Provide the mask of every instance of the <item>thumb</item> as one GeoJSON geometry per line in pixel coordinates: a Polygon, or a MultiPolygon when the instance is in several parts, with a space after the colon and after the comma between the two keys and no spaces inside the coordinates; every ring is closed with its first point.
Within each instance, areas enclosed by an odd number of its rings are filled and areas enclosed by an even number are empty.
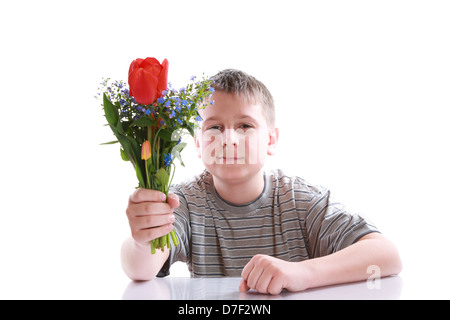
{"type": "Polygon", "coordinates": [[[250,286],[249,288],[245,279],[244,281],[242,278],[240,285],[239,286],[239,291],[242,292],[246,292],[250,290],[250,286]]]}
{"type": "Polygon", "coordinates": [[[179,197],[175,194],[172,193],[168,195],[167,203],[173,208],[177,208],[180,204],[179,199],[179,197]]]}

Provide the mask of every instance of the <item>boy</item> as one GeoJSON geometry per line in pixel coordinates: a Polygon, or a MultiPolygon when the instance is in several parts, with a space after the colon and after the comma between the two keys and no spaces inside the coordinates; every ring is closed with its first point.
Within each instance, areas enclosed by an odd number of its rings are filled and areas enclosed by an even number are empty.
{"type": "Polygon", "coordinates": [[[242,280],[239,289],[244,292],[253,289],[261,293],[278,294],[284,289],[291,291],[301,291],[308,288],[367,279],[369,266],[376,265],[383,277],[401,272],[401,263],[396,247],[380,234],[377,229],[359,216],[347,213],[342,205],[332,200],[328,190],[309,184],[300,178],[287,176],[280,170],[269,172],[263,171],[266,155],[273,155],[278,139],[278,130],[275,126],[274,103],[271,95],[265,86],[255,78],[237,70],[224,70],[216,75],[212,99],[215,103],[201,111],[202,126],[195,138],[195,143],[207,170],[191,181],[173,187],[173,192],[165,204],[165,195],[157,191],[138,189],[130,196],[127,211],[132,236],[124,242],[122,249],[122,265],[127,275],[133,280],[147,280],[166,275],[171,264],[176,261],[186,262],[192,275],[198,277],[241,276],[242,280]],[[179,246],[163,252],[150,253],[149,241],[168,233],[174,227],[180,240],[179,246]]]}

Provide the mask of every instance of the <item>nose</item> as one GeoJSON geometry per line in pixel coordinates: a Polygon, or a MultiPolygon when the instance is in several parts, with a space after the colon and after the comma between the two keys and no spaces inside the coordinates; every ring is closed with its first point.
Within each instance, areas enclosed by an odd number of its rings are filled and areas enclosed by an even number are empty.
{"type": "Polygon", "coordinates": [[[237,133],[232,129],[228,129],[224,130],[222,141],[223,141],[223,146],[238,146],[239,144],[239,138],[237,133]]]}

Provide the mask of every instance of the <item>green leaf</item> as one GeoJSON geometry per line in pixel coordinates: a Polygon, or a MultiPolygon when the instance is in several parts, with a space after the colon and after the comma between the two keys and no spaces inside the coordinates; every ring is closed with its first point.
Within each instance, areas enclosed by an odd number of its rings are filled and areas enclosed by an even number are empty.
{"type": "Polygon", "coordinates": [[[125,135],[126,135],[126,134],[122,126],[122,123],[119,119],[116,125],[116,128],[120,134],[125,135]]]}
{"type": "Polygon", "coordinates": [[[188,126],[187,129],[192,137],[194,137],[195,133],[193,128],[190,126],[188,126]]]}
{"type": "Polygon", "coordinates": [[[134,139],[124,135],[120,134],[117,129],[112,126],[110,126],[113,132],[118,139],[121,145],[126,156],[135,168],[138,178],[143,187],[146,184],[142,184],[144,180],[142,177],[142,171],[145,170],[144,163],[140,157],[140,151],[139,146],[134,139]]]}
{"type": "Polygon", "coordinates": [[[107,145],[114,144],[120,142],[117,140],[108,142],[104,143],[99,144],[101,145],[107,145]]]}
{"type": "Polygon", "coordinates": [[[182,136],[183,136],[184,130],[182,129],[178,129],[174,130],[171,134],[171,141],[176,141],[177,143],[182,136]]]}
{"type": "Polygon", "coordinates": [[[121,156],[124,161],[129,161],[128,155],[126,153],[121,147],[120,150],[121,156]]]}
{"type": "Polygon", "coordinates": [[[172,153],[175,158],[179,160],[180,164],[184,167],[185,166],[183,162],[180,154],[183,149],[187,146],[187,143],[180,143],[173,148],[172,153]]]}
{"type": "Polygon", "coordinates": [[[124,151],[127,155],[130,160],[134,159],[133,155],[133,151],[131,147],[131,145],[126,136],[120,133],[119,132],[114,126],[110,126],[110,127],[114,134],[117,138],[121,145],[124,151]]]}
{"type": "Polygon", "coordinates": [[[168,114],[162,113],[159,114],[159,115],[163,120],[166,124],[170,122],[170,118],[166,115],[168,114]]]}
{"type": "Polygon", "coordinates": [[[162,139],[169,142],[172,141],[172,132],[170,130],[166,129],[161,129],[158,135],[161,139],[162,139]]]}
{"type": "Polygon", "coordinates": [[[155,175],[156,182],[161,186],[167,186],[167,185],[169,181],[169,176],[167,172],[164,168],[160,168],[155,175]]]}
{"type": "Polygon", "coordinates": [[[138,180],[139,180],[140,186],[145,187],[145,181],[142,172],[146,171],[144,162],[140,157],[140,147],[137,141],[133,137],[129,137],[123,130],[122,124],[119,120],[118,111],[116,107],[109,101],[104,93],[104,105],[105,115],[111,129],[118,140],[122,148],[121,153],[122,159],[128,159],[132,164],[135,169],[138,180]]]}
{"type": "Polygon", "coordinates": [[[129,150],[127,154],[133,164],[135,168],[137,177],[139,181],[144,188],[145,184],[145,180],[143,174],[144,171],[145,173],[145,163],[146,162],[141,159],[141,149],[139,145],[135,139],[131,137],[127,136],[123,136],[127,142],[129,146],[129,150]]]}
{"type": "Polygon", "coordinates": [[[136,165],[135,168],[136,171],[136,175],[140,184],[141,187],[144,188],[145,188],[145,180],[142,173],[141,169],[139,165],[136,165]]]}
{"type": "Polygon", "coordinates": [[[117,107],[113,105],[109,99],[107,98],[106,93],[103,93],[103,104],[105,115],[106,118],[110,126],[112,126],[116,127],[117,124],[119,119],[119,116],[117,107]]]}
{"type": "Polygon", "coordinates": [[[123,120],[119,120],[119,121],[122,125],[122,128],[124,132],[127,132],[131,124],[131,121],[126,121],[122,119],[123,120]]]}
{"type": "Polygon", "coordinates": [[[150,117],[142,117],[138,119],[131,123],[131,126],[145,127],[152,126],[156,125],[156,121],[150,117]]]}

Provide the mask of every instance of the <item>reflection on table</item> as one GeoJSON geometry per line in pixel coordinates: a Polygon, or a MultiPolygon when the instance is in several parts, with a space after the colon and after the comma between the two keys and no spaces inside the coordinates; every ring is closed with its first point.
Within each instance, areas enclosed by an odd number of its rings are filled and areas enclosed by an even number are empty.
{"type": "Polygon", "coordinates": [[[365,281],[347,284],[337,285],[307,290],[303,292],[295,293],[284,291],[280,294],[275,296],[258,293],[252,290],[246,293],[239,292],[238,287],[240,283],[240,278],[232,278],[228,277],[220,278],[179,278],[175,277],[157,278],[150,281],[137,282],[131,281],[126,288],[122,298],[126,300],[141,300],[145,299],[152,300],[199,300],[203,299],[218,300],[258,300],[275,299],[298,300],[321,299],[331,300],[336,299],[356,299],[360,300],[371,299],[398,299],[401,293],[403,284],[402,280],[400,276],[395,276],[379,279],[377,284],[369,283],[365,281]]]}

